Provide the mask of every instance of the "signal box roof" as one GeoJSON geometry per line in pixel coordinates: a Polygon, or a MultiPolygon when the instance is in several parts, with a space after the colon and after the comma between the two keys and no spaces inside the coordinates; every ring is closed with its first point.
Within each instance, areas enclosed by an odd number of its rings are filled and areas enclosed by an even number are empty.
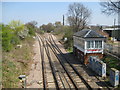
{"type": "Polygon", "coordinates": [[[81,37],[82,38],[104,38],[106,37],[98,33],[94,30],[86,29],[84,29],[80,31],[75,33],[73,36],[81,37]]]}

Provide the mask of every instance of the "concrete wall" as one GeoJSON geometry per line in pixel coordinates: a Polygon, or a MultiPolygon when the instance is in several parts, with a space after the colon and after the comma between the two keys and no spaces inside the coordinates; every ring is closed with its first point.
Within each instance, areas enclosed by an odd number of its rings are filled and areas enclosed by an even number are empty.
{"type": "Polygon", "coordinates": [[[95,57],[91,56],[89,59],[89,62],[88,67],[90,68],[95,72],[102,77],[106,77],[106,63],[105,63],[99,59],[95,57]]]}

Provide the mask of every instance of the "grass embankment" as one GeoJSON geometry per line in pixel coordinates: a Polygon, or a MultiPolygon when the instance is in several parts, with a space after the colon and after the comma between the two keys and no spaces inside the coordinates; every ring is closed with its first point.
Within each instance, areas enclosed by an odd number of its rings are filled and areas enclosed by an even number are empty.
{"type": "Polygon", "coordinates": [[[2,69],[2,80],[3,88],[14,88],[21,87],[20,84],[20,82],[18,78],[19,75],[23,74],[27,75],[28,73],[30,64],[32,60],[33,51],[32,47],[34,46],[32,46],[34,43],[34,39],[31,37],[27,37],[26,39],[21,41],[21,43],[22,47],[20,48],[14,48],[9,52],[3,52],[3,56],[2,69]]]}
{"type": "Polygon", "coordinates": [[[118,59],[114,57],[109,55],[105,55],[103,59],[102,58],[103,62],[105,62],[107,65],[107,71],[108,75],[110,71],[110,68],[114,68],[120,71],[120,60],[118,60],[118,59]]]}
{"type": "MultiPolygon", "coordinates": [[[[109,76],[110,72],[110,69],[113,68],[114,68],[120,71],[120,60],[118,60],[118,59],[114,57],[109,55],[105,55],[103,59],[102,58],[103,62],[107,63],[106,64],[106,72],[109,76]]],[[[120,86],[119,84],[118,87],[117,86],[115,90],[120,90],[120,86]]],[[[106,80],[109,81],[109,78],[106,80]]]]}

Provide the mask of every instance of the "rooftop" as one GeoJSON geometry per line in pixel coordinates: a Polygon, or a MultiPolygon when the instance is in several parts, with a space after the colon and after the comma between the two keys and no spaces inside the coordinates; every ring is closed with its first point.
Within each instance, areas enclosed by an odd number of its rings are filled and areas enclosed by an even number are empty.
{"type": "Polygon", "coordinates": [[[74,36],[75,36],[83,38],[104,38],[106,37],[98,33],[94,30],[88,29],[84,29],[80,31],[75,33],[74,36]]]}
{"type": "Polygon", "coordinates": [[[120,30],[120,28],[106,28],[102,30],[111,30],[109,31],[116,30],[120,30]]]}

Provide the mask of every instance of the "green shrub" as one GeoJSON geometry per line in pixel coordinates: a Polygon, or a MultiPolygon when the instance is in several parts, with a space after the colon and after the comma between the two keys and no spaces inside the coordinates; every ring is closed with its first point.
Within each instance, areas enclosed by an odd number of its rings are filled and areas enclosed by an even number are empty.
{"type": "Polygon", "coordinates": [[[11,42],[10,44],[11,40],[8,38],[4,38],[2,41],[2,46],[3,50],[8,52],[9,51],[11,50],[12,46],[11,42]]]}
{"type": "Polygon", "coordinates": [[[28,33],[33,36],[35,36],[35,30],[31,28],[29,28],[29,32],[28,33]]]}
{"type": "Polygon", "coordinates": [[[67,41],[65,41],[64,45],[66,49],[72,50],[71,49],[73,46],[73,33],[72,29],[68,28],[65,32],[63,39],[66,38],[67,38],[67,41]]]}
{"type": "Polygon", "coordinates": [[[13,35],[11,39],[11,43],[14,45],[21,43],[20,42],[20,38],[18,36],[14,35],[13,35]]]}
{"type": "Polygon", "coordinates": [[[106,55],[102,60],[108,65],[108,69],[112,68],[116,68],[116,69],[120,70],[120,61],[116,58],[112,56],[106,55]]]}
{"type": "Polygon", "coordinates": [[[2,32],[2,47],[4,51],[10,51],[12,47],[11,40],[11,39],[13,35],[12,30],[8,29],[8,27],[3,27],[2,32]]]}

